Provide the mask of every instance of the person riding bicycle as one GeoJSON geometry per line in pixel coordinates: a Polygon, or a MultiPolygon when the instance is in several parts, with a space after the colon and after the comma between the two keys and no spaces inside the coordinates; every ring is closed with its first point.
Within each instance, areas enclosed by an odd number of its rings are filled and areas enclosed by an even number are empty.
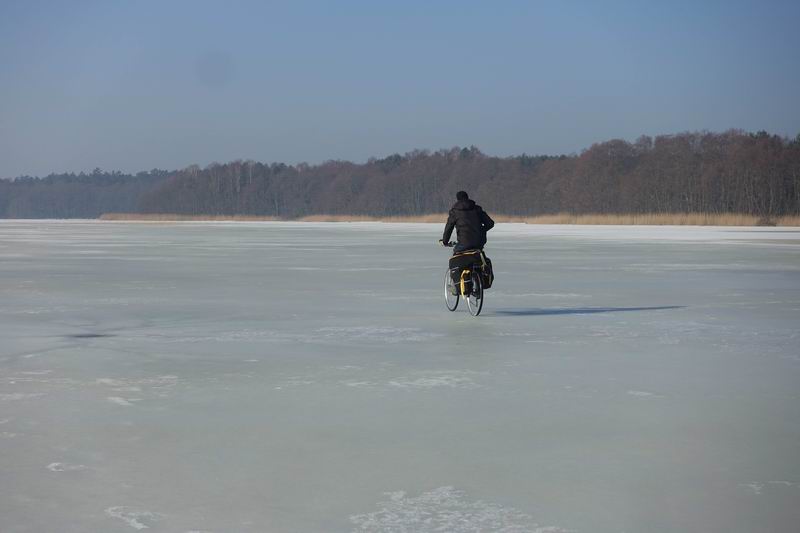
{"type": "Polygon", "coordinates": [[[439,243],[446,246],[455,227],[457,234],[457,243],[454,248],[454,254],[473,249],[482,250],[487,241],[486,233],[494,226],[494,222],[484,210],[471,199],[465,191],[459,191],[456,196],[457,201],[450,210],[442,238],[439,243]]]}

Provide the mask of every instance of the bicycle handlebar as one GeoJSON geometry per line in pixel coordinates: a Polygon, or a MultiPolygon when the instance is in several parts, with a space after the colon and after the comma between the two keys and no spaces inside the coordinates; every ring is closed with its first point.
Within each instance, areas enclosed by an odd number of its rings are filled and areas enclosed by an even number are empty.
{"type": "Polygon", "coordinates": [[[441,240],[439,240],[440,245],[446,247],[453,247],[458,243],[451,241],[446,243],[441,240]]]}

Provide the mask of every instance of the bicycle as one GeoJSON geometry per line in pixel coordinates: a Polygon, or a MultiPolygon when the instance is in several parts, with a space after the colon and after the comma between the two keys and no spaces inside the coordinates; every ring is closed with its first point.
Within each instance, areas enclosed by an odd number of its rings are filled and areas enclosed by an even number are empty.
{"type": "MultiPolygon", "coordinates": [[[[457,309],[460,297],[465,299],[471,316],[478,316],[482,310],[484,299],[484,290],[480,263],[476,262],[466,267],[447,268],[445,272],[444,283],[445,302],[448,310],[452,312],[457,309]]],[[[446,247],[454,247],[455,242],[441,243],[446,247]]],[[[473,251],[467,250],[465,254],[473,251]]]]}

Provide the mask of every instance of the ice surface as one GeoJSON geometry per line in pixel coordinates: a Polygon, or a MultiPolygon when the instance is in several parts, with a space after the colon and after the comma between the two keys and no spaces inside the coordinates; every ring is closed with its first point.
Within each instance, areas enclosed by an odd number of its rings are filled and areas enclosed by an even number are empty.
{"type": "Polygon", "coordinates": [[[442,225],[357,223],[156,223],[0,221],[0,532],[58,531],[291,532],[373,531],[782,532],[795,530],[800,517],[800,230],[781,228],[596,227],[497,225],[487,249],[498,275],[480,318],[445,310],[441,282],[449,250],[436,247],[442,225]]]}

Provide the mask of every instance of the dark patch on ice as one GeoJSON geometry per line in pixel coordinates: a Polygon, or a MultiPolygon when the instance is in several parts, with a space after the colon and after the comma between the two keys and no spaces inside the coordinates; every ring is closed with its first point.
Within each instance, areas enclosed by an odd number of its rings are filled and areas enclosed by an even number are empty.
{"type": "Polygon", "coordinates": [[[499,309],[494,312],[495,315],[504,316],[542,316],[565,315],[590,314],[621,312],[663,310],[683,309],[687,306],[658,306],[654,307],[601,307],[561,308],[527,308],[499,309]]]}
{"type": "Polygon", "coordinates": [[[79,333],[75,334],[66,335],[67,338],[83,339],[100,338],[111,337],[116,336],[112,334],[94,333],[79,333]]]}

